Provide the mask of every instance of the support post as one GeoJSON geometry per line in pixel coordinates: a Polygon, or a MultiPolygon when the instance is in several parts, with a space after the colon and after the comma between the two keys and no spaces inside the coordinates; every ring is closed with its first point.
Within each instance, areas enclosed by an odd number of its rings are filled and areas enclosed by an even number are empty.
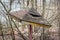
{"type": "Polygon", "coordinates": [[[29,24],[29,40],[32,40],[32,26],[33,25],[29,24]]]}

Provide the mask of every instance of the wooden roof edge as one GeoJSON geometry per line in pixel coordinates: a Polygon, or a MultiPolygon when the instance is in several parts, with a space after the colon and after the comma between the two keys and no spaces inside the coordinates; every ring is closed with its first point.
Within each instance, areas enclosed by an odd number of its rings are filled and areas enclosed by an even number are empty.
{"type": "Polygon", "coordinates": [[[51,25],[40,24],[38,23],[28,21],[20,19],[10,14],[9,13],[10,17],[13,17],[21,21],[29,22],[30,23],[34,23],[39,25],[43,25],[51,27],[51,25]]]}

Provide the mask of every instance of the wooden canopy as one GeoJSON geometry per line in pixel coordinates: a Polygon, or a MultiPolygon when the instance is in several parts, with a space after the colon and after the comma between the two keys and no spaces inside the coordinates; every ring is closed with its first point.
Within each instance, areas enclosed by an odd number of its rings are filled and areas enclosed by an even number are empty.
{"type": "Polygon", "coordinates": [[[49,22],[40,15],[34,8],[29,8],[31,9],[26,10],[28,9],[23,9],[19,11],[12,12],[9,14],[23,21],[29,22],[35,24],[47,26],[51,27],[49,26],[51,26],[49,22]]]}

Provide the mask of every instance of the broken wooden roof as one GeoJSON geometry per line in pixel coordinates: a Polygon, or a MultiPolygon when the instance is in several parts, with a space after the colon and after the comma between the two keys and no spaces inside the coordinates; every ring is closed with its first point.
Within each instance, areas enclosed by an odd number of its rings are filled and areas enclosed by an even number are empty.
{"type": "Polygon", "coordinates": [[[50,23],[41,16],[34,8],[30,8],[29,10],[23,9],[19,11],[12,12],[10,13],[13,17],[14,16],[19,19],[24,21],[31,22],[38,24],[42,24],[48,26],[50,26],[50,23]]]}

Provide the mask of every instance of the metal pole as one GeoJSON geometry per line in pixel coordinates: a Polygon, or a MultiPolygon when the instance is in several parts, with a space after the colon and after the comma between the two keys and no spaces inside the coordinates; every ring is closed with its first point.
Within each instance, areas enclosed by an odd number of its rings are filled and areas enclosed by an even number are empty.
{"type": "Polygon", "coordinates": [[[32,26],[33,25],[29,24],[29,40],[32,40],[32,26]]]}
{"type": "Polygon", "coordinates": [[[44,40],[44,27],[43,29],[43,40],[44,40]]]}

